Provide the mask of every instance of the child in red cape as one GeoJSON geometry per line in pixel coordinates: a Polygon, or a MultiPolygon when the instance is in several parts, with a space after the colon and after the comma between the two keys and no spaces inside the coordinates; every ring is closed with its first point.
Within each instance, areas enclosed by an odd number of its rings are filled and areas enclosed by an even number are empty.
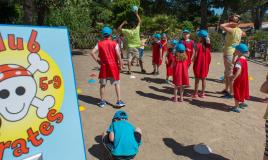
{"type": "Polygon", "coordinates": [[[183,31],[183,35],[182,35],[183,37],[181,42],[183,43],[186,48],[186,52],[187,56],[188,66],[190,67],[192,61],[192,57],[194,52],[194,47],[195,43],[194,41],[190,39],[190,31],[188,29],[184,29],[183,31]]]}
{"type": "Polygon", "coordinates": [[[125,106],[125,102],[121,101],[120,90],[120,84],[119,86],[120,78],[119,69],[119,65],[121,70],[123,68],[123,64],[121,58],[120,48],[116,41],[111,40],[112,30],[112,29],[108,27],[104,27],[102,30],[102,34],[104,38],[103,40],[99,41],[95,47],[92,51],[91,55],[94,60],[100,65],[99,80],[100,78],[100,95],[101,99],[98,105],[102,108],[106,106],[106,102],[104,98],[105,87],[109,79],[112,85],[115,85],[115,87],[117,98],[116,107],[121,107],[125,106]]]}
{"type": "Polygon", "coordinates": [[[152,61],[153,69],[154,69],[152,73],[152,74],[157,75],[159,75],[159,68],[162,62],[162,45],[160,39],[161,39],[161,35],[160,34],[156,34],[154,35],[153,36],[152,51],[152,61]]]}
{"type": "Polygon", "coordinates": [[[177,93],[179,87],[180,89],[180,96],[179,101],[182,102],[183,102],[183,96],[184,88],[185,86],[189,86],[188,67],[187,55],[185,51],[186,49],[183,43],[178,43],[175,48],[176,50],[174,63],[173,61],[173,78],[174,90],[174,94],[173,101],[176,102],[178,101],[177,93]]]}
{"type": "Polygon", "coordinates": [[[193,98],[197,98],[198,96],[201,98],[205,98],[206,79],[207,76],[209,71],[209,67],[211,60],[211,49],[210,40],[208,36],[208,32],[205,30],[199,30],[197,34],[200,40],[199,41],[196,46],[196,50],[195,54],[193,58],[193,68],[195,79],[195,86],[194,93],[192,97],[193,98]],[[202,80],[202,89],[201,94],[198,95],[198,91],[199,81],[202,80]]]}
{"type": "Polygon", "coordinates": [[[169,79],[172,75],[173,77],[173,66],[172,66],[174,59],[174,53],[175,47],[178,42],[177,40],[172,40],[169,44],[168,52],[167,53],[165,62],[166,64],[166,82],[169,83],[170,83],[169,79]]]}
{"type": "Polygon", "coordinates": [[[168,43],[167,36],[165,32],[164,34],[163,32],[161,41],[162,47],[162,59],[163,59],[168,49],[168,45],[167,47],[168,43]]]}
{"type": "Polygon", "coordinates": [[[248,106],[245,102],[245,100],[247,100],[250,98],[249,93],[249,88],[248,71],[248,67],[247,60],[245,56],[247,53],[248,55],[248,48],[246,44],[240,43],[239,45],[235,46],[234,58],[235,62],[234,64],[232,82],[233,86],[233,90],[235,102],[235,107],[231,110],[238,113],[240,112],[239,108],[241,108],[243,109],[248,106]],[[236,57],[236,61],[235,59],[236,57]]]}

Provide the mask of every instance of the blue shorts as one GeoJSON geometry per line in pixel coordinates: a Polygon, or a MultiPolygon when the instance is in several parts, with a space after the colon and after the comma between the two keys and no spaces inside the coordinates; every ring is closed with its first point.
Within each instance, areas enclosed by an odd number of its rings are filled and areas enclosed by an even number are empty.
{"type": "Polygon", "coordinates": [[[144,55],[144,49],[140,48],[139,49],[139,59],[142,59],[144,55]]]}

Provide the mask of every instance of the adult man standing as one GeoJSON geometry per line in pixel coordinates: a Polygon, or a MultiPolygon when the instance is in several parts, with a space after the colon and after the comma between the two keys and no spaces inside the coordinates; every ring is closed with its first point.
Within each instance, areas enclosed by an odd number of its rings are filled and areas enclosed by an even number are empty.
{"type": "Polygon", "coordinates": [[[233,64],[233,55],[235,50],[234,46],[239,44],[241,41],[241,37],[246,35],[245,34],[239,27],[240,17],[239,15],[231,15],[229,18],[229,22],[227,23],[221,24],[220,27],[222,30],[226,32],[225,43],[223,51],[224,69],[225,67],[224,74],[225,84],[225,88],[222,92],[225,96],[223,97],[227,98],[231,98],[233,97],[232,94],[233,91],[232,86],[232,81],[231,76],[232,78],[233,64]]]}
{"type": "Polygon", "coordinates": [[[141,44],[140,37],[140,29],[141,19],[138,13],[138,10],[135,11],[135,16],[137,17],[138,23],[136,26],[135,22],[132,22],[128,25],[132,28],[131,29],[121,28],[129,22],[125,21],[118,27],[118,31],[121,31],[126,39],[127,39],[128,45],[127,44],[128,50],[127,56],[128,58],[128,74],[131,74],[131,64],[132,60],[136,58],[139,59],[140,67],[141,67],[141,71],[142,73],[146,73],[146,72],[143,67],[143,64],[142,57],[139,57],[139,50],[138,50],[141,44]]]}

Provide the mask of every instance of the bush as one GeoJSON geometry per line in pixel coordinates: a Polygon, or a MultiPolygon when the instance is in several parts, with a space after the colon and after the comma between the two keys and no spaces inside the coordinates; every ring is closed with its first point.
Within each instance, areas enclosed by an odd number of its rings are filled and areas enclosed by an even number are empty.
{"type": "Polygon", "coordinates": [[[172,34],[177,27],[176,25],[177,23],[176,18],[172,16],[162,15],[158,15],[154,17],[149,17],[143,16],[142,19],[142,24],[141,28],[142,32],[156,33],[155,32],[161,33],[165,32],[170,34],[171,32],[172,34]]]}
{"type": "Polygon", "coordinates": [[[253,39],[256,41],[268,41],[268,32],[266,31],[257,30],[253,35],[253,39]]]}
{"type": "Polygon", "coordinates": [[[183,31],[183,29],[187,29],[191,31],[194,31],[194,24],[193,26],[192,22],[188,21],[184,21],[179,25],[179,29],[180,27],[183,31]]]}
{"type": "Polygon", "coordinates": [[[221,52],[223,48],[223,42],[224,40],[222,34],[220,34],[216,32],[212,32],[208,35],[210,35],[210,38],[212,47],[212,51],[215,52],[221,52]]]}

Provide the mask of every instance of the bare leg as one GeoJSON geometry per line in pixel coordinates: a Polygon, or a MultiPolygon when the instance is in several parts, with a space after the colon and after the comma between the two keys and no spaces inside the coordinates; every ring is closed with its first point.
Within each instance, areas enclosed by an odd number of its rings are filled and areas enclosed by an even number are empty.
{"type": "Polygon", "coordinates": [[[139,62],[142,73],[144,70],[143,63],[142,59],[139,59],[139,62]]]}
{"type": "Polygon", "coordinates": [[[206,79],[202,79],[202,94],[205,94],[206,83],[206,79]]]}
{"type": "Polygon", "coordinates": [[[153,64],[153,72],[156,72],[156,66],[157,65],[153,64]]]}
{"type": "Polygon", "coordinates": [[[174,89],[174,97],[173,101],[176,102],[177,102],[178,97],[177,96],[178,86],[175,86],[174,89]]]}
{"type": "Polygon", "coordinates": [[[225,74],[224,78],[225,88],[224,90],[228,92],[229,89],[228,78],[225,74]]]}
{"type": "Polygon", "coordinates": [[[161,66],[157,65],[157,73],[159,73],[159,67],[161,66]]]}
{"type": "Polygon", "coordinates": [[[169,76],[166,76],[166,80],[168,81],[169,80],[169,76]]]}
{"type": "Polygon", "coordinates": [[[105,85],[100,85],[100,94],[101,100],[104,100],[105,90],[105,85]]]}
{"type": "Polygon", "coordinates": [[[180,101],[183,102],[183,98],[184,88],[183,86],[180,86],[180,101]]]}
{"type": "Polygon", "coordinates": [[[233,95],[233,82],[231,78],[229,78],[229,85],[230,91],[230,95],[233,95]]]}
{"type": "Polygon", "coordinates": [[[197,78],[195,78],[195,86],[194,95],[197,95],[198,93],[199,79],[197,78]]]}
{"type": "Polygon", "coordinates": [[[128,60],[128,70],[130,74],[131,72],[131,60],[128,60]]]}
{"type": "Polygon", "coordinates": [[[239,101],[235,100],[235,108],[239,108],[239,101]]]}
{"type": "Polygon", "coordinates": [[[117,101],[121,100],[120,87],[120,85],[119,84],[115,84],[115,88],[117,97],[117,101]]]}

